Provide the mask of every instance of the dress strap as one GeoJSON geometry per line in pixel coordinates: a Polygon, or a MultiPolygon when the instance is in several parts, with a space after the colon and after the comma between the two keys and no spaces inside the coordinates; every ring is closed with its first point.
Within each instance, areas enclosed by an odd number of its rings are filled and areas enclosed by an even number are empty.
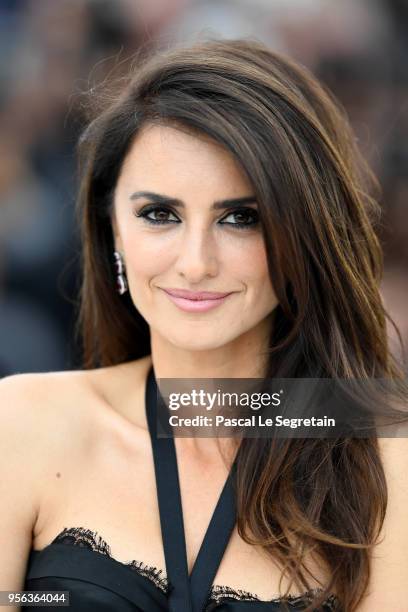
{"type": "Polygon", "coordinates": [[[235,493],[233,483],[236,470],[236,457],[224,485],[197,556],[190,577],[188,571],[185,535],[177,461],[173,432],[168,420],[169,411],[157,387],[153,366],[149,370],[146,386],[146,414],[152,445],[159,509],[167,576],[170,586],[168,601],[171,612],[202,612],[204,606],[211,589],[212,583],[232,533],[236,520],[235,493]],[[158,423],[161,431],[170,437],[158,437],[158,423]]]}
{"type": "Polygon", "coordinates": [[[235,474],[236,464],[234,460],[229,476],[227,478],[198,554],[190,577],[190,581],[193,603],[193,608],[194,612],[200,612],[204,609],[204,605],[210,592],[217,570],[220,564],[229,541],[236,522],[236,515],[235,494],[232,479],[235,474]]]}
{"type": "MultiPolygon", "coordinates": [[[[170,590],[168,599],[170,611],[179,612],[193,612],[189,582],[184,527],[181,504],[178,472],[177,465],[174,459],[175,451],[173,438],[157,438],[158,404],[162,404],[161,396],[159,401],[153,367],[149,371],[146,389],[146,413],[152,445],[159,510],[167,577],[169,582],[170,590]]],[[[166,427],[166,422],[161,421],[166,433],[170,426],[166,427]]]]}

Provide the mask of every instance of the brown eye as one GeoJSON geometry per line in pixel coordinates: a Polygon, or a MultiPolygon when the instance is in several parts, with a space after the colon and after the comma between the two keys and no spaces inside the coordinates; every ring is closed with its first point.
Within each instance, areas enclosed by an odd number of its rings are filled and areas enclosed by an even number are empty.
{"type": "MultiPolygon", "coordinates": [[[[148,223],[157,225],[160,224],[165,224],[174,223],[174,221],[168,220],[167,215],[174,214],[171,210],[165,207],[161,206],[157,206],[153,205],[144,209],[138,213],[136,213],[136,217],[141,217],[148,223]],[[156,218],[150,217],[151,213],[152,214],[156,215],[156,218]]],[[[175,222],[178,223],[178,221],[175,222]]]]}
{"type": "Polygon", "coordinates": [[[237,229],[249,229],[253,226],[258,225],[259,219],[257,211],[251,208],[246,209],[241,209],[234,211],[230,212],[224,219],[229,217],[233,217],[239,221],[237,222],[220,222],[220,223],[228,225],[237,229]]]}
{"type": "MultiPolygon", "coordinates": [[[[141,217],[147,223],[153,225],[167,225],[176,223],[180,223],[180,221],[173,212],[172,210],[165,206],[153,204],[144,208],[139,212],[134,214],[138,217],[141,217]],[[176,220],[172,220],[168,218],[168,215],[173,215],[176,220]]],[[[231,217],[239,220],[237,221],[219,221],[219,225],[225,225],[235,229],[250,229],[259,223],[259,219],[257,211],[252,208],[244,209],[240,208],[234,211],[230,211],[224,219],[231,217]]]]}
{"type": "Polygon", "coordinates": [[[151,213],[155,213],[156,216],[154,220],[156,220],[160,222],[166,221],[167,220],[167,216],[169,213],[169,211],[161,210],[154,210],[156,211],[151,211],[151,213]]]}

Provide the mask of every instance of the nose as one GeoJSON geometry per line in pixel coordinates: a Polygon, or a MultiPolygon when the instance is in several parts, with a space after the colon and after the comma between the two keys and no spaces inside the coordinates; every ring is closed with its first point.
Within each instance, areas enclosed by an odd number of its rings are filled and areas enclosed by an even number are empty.
{"type": "Polygon", "coordinates": [[[175,268],[177,273],[186,279],[186,281],[192,284],[198,283],[207,276],[216,276],[218,272],[217,250],[215,241],[211,231],[200,227],[193,227],[187,228],[186,225],[184,230],[179,237],[179,242],[177,246],[177,259],[175,268]]]}

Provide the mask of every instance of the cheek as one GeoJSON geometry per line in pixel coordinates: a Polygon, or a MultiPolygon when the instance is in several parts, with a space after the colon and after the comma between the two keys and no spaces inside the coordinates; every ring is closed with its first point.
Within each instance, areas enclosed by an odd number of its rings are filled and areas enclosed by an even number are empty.
{"type": "Polygon", "coordinates": [[[250,246],[252,247],[246,252],[245,258],[241,258],[239,269],[240,277],[246,286],[247,298],[244,302],[243,310],[250,316],[262,317],[271,312],[276,306],[278,302],[276,294],[270,278],[266,251],[262,239],[250,246]]]}
{"type": "MultiPolygon", "coordinates": [[[[221,244],[216,245],[219,256],[220,272],[222,276],[226,275],[246,285],[253,293],[262,294],[271,292],[266,253],[262,237],[258,236],[247,237],[243,240],[230,240],[224,236],[221,244]]],[[[123,243],[126,256],[127,272],[139,278],[151,278],[165,273],[176,259],[179,249],[179,241],[170,235],[148,235],[144,232],[129,232],[123,234],[123,243]]]]}
{"type": "Polygon", "coordinates": [[[169,259],[169,247],[163,241],[157,240],[157,237],[148,237],[135,234],[128,237],[123,240],[124,248],[126,254],[127,272],[138,277],[150,277],[159,274],[161,271],[166,269],[169,259]]]}
{"type": "Polygon", "coordinates": [[[240,256],[236,260],[236,268],[239,272],[242,279],[249,287],[257,287],[257,290],[261,291],[263,287],[267,285],[267,281],[270,283],[267,259],[265,248],[262,240],[260,239],[247,245],[247,248],[241,250],[240,256]]]}

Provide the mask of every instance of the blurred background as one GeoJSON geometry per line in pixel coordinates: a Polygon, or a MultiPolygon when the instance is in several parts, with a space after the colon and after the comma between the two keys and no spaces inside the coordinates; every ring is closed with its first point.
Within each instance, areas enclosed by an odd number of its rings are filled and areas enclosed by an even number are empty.
{"type": "MultiPolygon", "coordinates": [[[[408,4],[407,0],[209,0],[0,0],[0,376],[16,373],[80,368],[80,354],[73,337],[75,306],[79,284],[79,243],[74,217],[76,182],[75,144],[84,121],[80,93],[129,67],[133,55],[141,46],[150,50],[208,36],[224,38],[252,36],[301,61],[328,85],[345,106],[367,159],[381,181],[384,214],[380,233],[385,253],[385,273],[381,289],[387,308],[408,343],[408,4]]],[[[389,335],[396,352],[401,355],[393,328],[389,335]]]]}

